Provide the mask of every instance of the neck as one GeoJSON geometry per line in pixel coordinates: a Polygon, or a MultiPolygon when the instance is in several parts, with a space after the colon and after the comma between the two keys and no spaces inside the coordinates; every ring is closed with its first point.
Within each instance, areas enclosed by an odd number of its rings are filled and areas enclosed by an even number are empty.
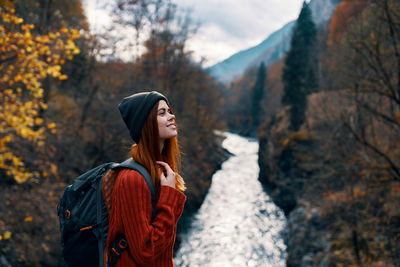
{"type": "Polygon", "coordinates": [[[161,155],[164,147],[165,140],[164,139],[160,139],[160,153],[161,155]]]}

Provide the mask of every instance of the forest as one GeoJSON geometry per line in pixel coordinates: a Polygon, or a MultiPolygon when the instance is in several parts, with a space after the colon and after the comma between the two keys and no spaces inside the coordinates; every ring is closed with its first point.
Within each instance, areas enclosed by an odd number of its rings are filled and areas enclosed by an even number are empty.
{"type": "Polygon", "coordinates": [[[123,26],[135,27],[137,37],[130,51],[134,56],[139,46],[145,51],[130,62],[112,58],[116,43],[112,36],[104,34],[95,35],[90,32],[81,1],[55,1],[51,0],[35,1],[6,1],[0,1],[0,49],[1,53],[0,78],[1,89],[0,96],[0,203],[0,265],[25,266],[61,266],[62,262],[56,206],[64,188],[78,176],[91,168],[106,162],[121,162],[128,156],[132,143],[125,125],[119,117],[117,106],[121,99],[136,92],[155,90],[160,91],[168,97],[176,115],[180,134],[180,144],[184,153],[182,157],[182,171],[188,188],[185,212],[189,214],[199,207],[211,182],[211,175],[227,156],[220,146],[221,138],[214,134],[215,129],[224,130],[225,126],[220,117],[221,85],[212,79],[198,64],[191,60],[190,53],[185,51],[185,42],[193,29],[185,18],[170,1],[115,1],[115,6],[107,6],[121,19],[116,22],[123,26]]]}
{"type": "Polygon", "coordinates": [[[233,106],[238,108],[228,111],[227,121],[230,128],[236,129],[239,133],[258,137],[260,144],[259,154],[260,178],[275,201],[285,212],[288,219],[287,266],[399,266],[400,208],[400,50],[400,3],[396,1],[345,1],[339,3],[328,24],[317,27],[313,22],[310,8],[304,4],[293,32],[290,49],[284,58],[266,67],[262,64],[248,69],[244,76],[237,79],[229,85],[232,89],[227,110],[233,106]],[[261,110],[251,108],[260,106],[261,110]]]}
{"type": "Polygon", "coordinates": [[[141,91],[158,90],[167,96],[176,114],[182,155],[183,175],[188,189],[184,216],[189,216],[199,208],[211,184],[211,176],[228,156],[221,146],[222,138],[214,132],[227,130],[259,140],[259,179],[276,204],[284,211],[288,221],[287,252],[286,266],[400,266],[400,94],[400,2],[395,0],[344,0],[339,2],[330,20],[322,25],[315,25],[308,3],[304,2],[292,34],[291,45],[284,58],[267,65],[249,66],[242,76],[227,84],[218,83],[200,64],[195,62],[185,45],[197,28],[188,16],[169,0],[118,0],[106,6],[114,15],[115,25],[133,28],[134,35],[126,49],[133,59],[125,61],[115,56],[121,36],[115,37],[113,27],[100,34],[91,32],[80,0],[0,0],[0,204],[0,266],[63,266],[56,206],[64,188],[85,171],[105,162],[119,162],[128,157],[132,142],[116,107],[123,97],[141,91]]]}

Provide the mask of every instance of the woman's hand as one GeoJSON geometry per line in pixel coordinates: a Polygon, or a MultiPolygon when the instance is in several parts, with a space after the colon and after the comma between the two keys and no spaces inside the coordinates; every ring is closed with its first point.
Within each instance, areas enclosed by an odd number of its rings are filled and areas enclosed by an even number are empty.
{"type": "Polygon", "coordinates": [[[175,188],[176,180],[174,171],[171,168],[168,164],[162,161],[157,161],[156,163],[160,165],[163,170],[160,176],[160,184],[162,185],[169,186],[175,188]]]}

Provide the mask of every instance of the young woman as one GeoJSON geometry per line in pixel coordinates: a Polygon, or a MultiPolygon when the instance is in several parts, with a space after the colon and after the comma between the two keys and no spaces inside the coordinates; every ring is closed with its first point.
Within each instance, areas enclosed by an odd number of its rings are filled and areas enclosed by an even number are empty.
{"type": "Polygon", "coordinates": [[[177,127],[174,115],[165,96],[157,92],[153,91],[133,95],[123,99],[119,106],[119,110],[132,138],[136,144],[132,146],[131,155],[133,159],[147,169],[151,176],[157,197],[156,214],[152,222],[152,208],[150,191],[143,177],[135,170],[123,169],[117,173],[111,195],[111,207],[109,207],[109,231],[106,252],[118,234],[124,234],[129,245],[122,253],[115,266],[155,266],[159,267],[174,266],[173,257],[173,248],[176,231],[176,226],[182,212],[186,198],[183,192],[185,188],[183,180],[178,173],[180,166],[180,153],[177,141],[177,127]]]}

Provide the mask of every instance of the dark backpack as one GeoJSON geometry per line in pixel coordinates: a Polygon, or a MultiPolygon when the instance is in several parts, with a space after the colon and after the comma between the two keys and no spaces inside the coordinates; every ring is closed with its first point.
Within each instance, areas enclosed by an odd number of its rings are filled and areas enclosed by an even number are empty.
{"type": "MultiPolygon", "coordinates": [[[[102,193],[102,183],[105,175],[110,169],[126,168],[138,171],[144,178],[151,193],[152,207],[152,218],[154,220],[156,200],[155,191],[149,174],[145,168],[131,159],[129,159],[119,164],[117,163],[106,163],[88,171],[77,178],[73,183],[66,188],[57,206],[57,211],[60,221],[61,243],[65,264],[67,266],[103,267],[104,260],[103,257],[108,235],[108,215],[107,210],[102,193]]],[[[114,259],[112,264],[114,264],[122,251],[120,251],[114,259]]],[[[126,241],[122,240],[125,242],[124,247],[120,246],[123,250],[126,246],[126,241]]],[[[120,239],[119,241],[113,243],[120,243],[120,239]]]]}

